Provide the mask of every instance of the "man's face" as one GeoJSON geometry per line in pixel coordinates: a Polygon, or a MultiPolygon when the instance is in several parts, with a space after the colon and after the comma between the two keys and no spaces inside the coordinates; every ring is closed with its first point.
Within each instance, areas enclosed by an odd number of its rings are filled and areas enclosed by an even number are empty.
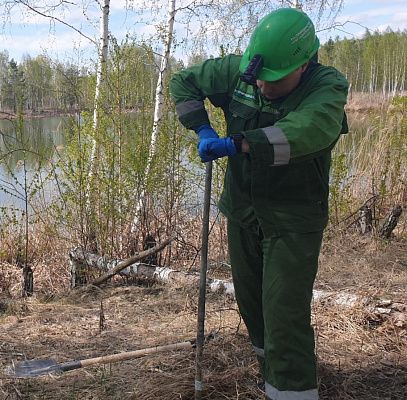
{"type": "Polygon", "coordinates": [[[301,77],[303,73],[306,69],[308,62],[292,72],[281,79],[277,81],[265,81],[257,80],[257,85],[262,93],[266,98],[270,100],[274,100],[287,95],[293,91],[298,85],[300,81],[301,77]]]}

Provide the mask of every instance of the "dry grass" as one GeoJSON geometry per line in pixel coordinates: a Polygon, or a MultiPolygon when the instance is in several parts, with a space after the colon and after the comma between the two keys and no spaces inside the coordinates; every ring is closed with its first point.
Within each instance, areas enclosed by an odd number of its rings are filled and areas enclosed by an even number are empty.
{"type": "MultiPolygon", "coordinates": [[[[13,361],[52,358],[58,363],[185,341],[196,337],[198,288],[172,284],[129,282],[118,278],[99,288],[90,287],[69,291],[68,246],[45,230],[39,235],[38,227],[30,242],[30,264],[34,269],[35,295],[23,300],[19,293],[21,272],[12,264],[16,257],[16,239],[11,235],[1,239],[0,280],[0,400],[55,399],[185,400],[194,398],[195,360],[194,349],[155,354],[134,360],[106,365],[100,365],[68,372],[60,376],[18,379],[3,374],[13,361]]],[[[405,236],[406,225],[404,213],[391,241],[384,241],[371,234],[362,235],[350,231],[345,223],[328,229],[324,240],[316,289],[337,293],[345,292],[376,299],[388,299],[402,306],[388,314],[377,314],[361,303],[346,307],[326,302],[314,302],[313,307],[313,323],[315,328],[321,400],[403,400],[407,398],[407,260],[405,236]]],[[[255,357],[234,299],[218,293],[207,293],[206,331],[218,334],[219,338],[208,343],[204,352],[204,399],[261,399],[264,394],[255,384],[260,378],[255,357]]],[[[384,157],[393,144],[389,139],[390,129],[377,131],[377,125],[372,125],[368,113],[362,114],[368,124],[362,143],[365,153],[352,151],[360,146],[357,135],[349,135],[351,159],[359,173],[354,179],[351,194],[355,201],[348,206],[354,211],[377,190],[370,175],[383,177],[383,167],[391,164],[384,157]],[[380,134],[378,144],[372,146],[368,138],[380,134]]],[[[167,267],[195,272],[199,267],[200,220],[191,218],[189,222],[185,219],[183,236],[160,259],[167,267]]],[[[222,222],[213,226],[210,237],[209,274],[224,279],[230,279],[230,270],[227,263],[226,230],[222,222]]],[[[397,169],[404,174],[388,174],[385,167],[387,191],[376,208],[382,217],[397,202],[405,203],[405,169],[397,169]]],[[[348,106],[350,110],[387,110],[388,104],[381,98],[353,95],[348,106]]],[[[391,123],[383,126],[402,126],[391,123]]]]}
{"type": "Polygon", "coordinates": [[[347,111],[359,112],[363,112],[375,110],[382,110],[386,108],[391,100],[392,95],[389,92],[384,95],[380,92],[371,93],[363,92],[356,92],[350,91],[348,98],[348,102],[346,108],[347,111]]]}
{"type": "MultiPolygon", "coordinates": [[[[84,288],[72,291],[67,290],[66,283],[69,279],[67,262],[62,259],[38,265],[35,274],[38,291],[32,298],[22,299],[18,296],[19,271],[5,262],[0,268],[2,280],[8,279],[7,290],[1,291],[0,310],[0,372],[0,398],[5,400],[30,399],[194,399],[195,360],[193,349],[151,355],[131,361],[95,366],[68,372],[59,377],[13,378],[2,374],[12,362],[27,359],[51,358],[63,362],[184,341],[196,336],[197,289],[169,284],[144,285],[116,280],[100,288],[84,288]],[[103,330],[100,329],[101,302],[104,316],[103,330]]],[[[331,400],[360,399],[405,399],[407,395],[407,322],[405,313],[396,320],[390,316],[379,316],[368,311],[362,304],[347,308],[315,302],[313,313],[319,365],[321,399],[331,400]]],[[[330,236],[325,239],[316,288],[338,292],[342,291],[386,298],[406,304],[407,264],[404,242],[393,241],[386,244],[367,236],[355,235],[330,236]]],[[[207,304],[206,331],[219,334],[219,338],[210,342],[204,350],[204,399],[258,399],[264,396],[254,383],[260,379],[254,355],[234,300],[220,294],[208,293],[207,304]]]]}

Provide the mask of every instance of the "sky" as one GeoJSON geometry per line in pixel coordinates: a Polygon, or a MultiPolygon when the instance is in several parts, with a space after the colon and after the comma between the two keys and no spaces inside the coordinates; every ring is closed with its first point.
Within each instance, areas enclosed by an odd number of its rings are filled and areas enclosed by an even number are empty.
{"type": "MultiPolygon", "coordinates": [[[[58,18],[70,27],[58,21],[54,23],[48,18],[27,12],[25,8],[14,7],[6,12],[5,5],[14,2],[0,2],[0,14],[3,19],[0,31],[0,51],[7,51],[10,59],[20,62],[26,54],[33,58],[44,53],[55,60],[64,60],[68,59],[79,62],[95,55],[96,45],[89,45],[89,41],[78,34],[77,29],[85,32],[88,37],[98,42],[97,29],[99,27],[100,11],[90,0],[86,19],[78,6],[59,14],[58,18]]],[[[394,31],[407,29],[407,0],[344,0],[344,6],[336,20],[334,29],[317,32],[322,44],[331,37],[361,38],[367,29],[383,31],[389,27],[394,31]]],[[[109,18],[110,28],[117,39],[122,40],[128,31],[137,31],[140,38],[156,35],[156,29],[153,24],[149,24],[150,17],[147,12],[139,14],[132,11],[124,12],[124,7],[128,0],[112,0],[110,4],[110,11],[109,18]]],[[[186,58],[189,54],[183,54],[179,45],[177,58],[186,58]]],[[[176,32],[180,33],[183,29],[176,25],[176,32]]],[[[164,15],[167,2],[163,0],[164,7],[164,15]]],[[[44,7],[40,12],[47,13],[44,7]]],[[[165,15],[160,19],[165,22],[165,15]]]]}
{"type": "Polygon", "coordinates": [[[323,42],[332,37],[333,39],[337,36],[350,38],[354,37],[358,38],[362,37],[366,30],[366,28],[372,31],[378,30],[381,33],[389,27],[394,31],[407,29],[407,0],[345,0],[343,9],[336,20],[337,24],[337,28],[327,32],[323,32],[319,33],[323,42]]]}

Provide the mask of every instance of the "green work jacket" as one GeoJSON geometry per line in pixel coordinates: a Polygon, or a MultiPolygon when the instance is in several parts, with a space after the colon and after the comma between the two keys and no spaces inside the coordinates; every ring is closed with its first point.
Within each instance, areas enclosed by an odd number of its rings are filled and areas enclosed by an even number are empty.
{"type": "Polygon", "coordinates": [[[241,132],[250,146],[250,154],[243,153],[229,157],[222,196],[219,202],[219,208],[226,217],[238,223],[244,228],[262,231],[265,237],[317,231],[325,228],[328,221],[329,174],[331,162],[331,151],[342,133],[346,133],[348,128],[344,108],[347,99],[348,83],[344,76],[334,68],[311,62],[296,89],[283,98],[276,100],[267,100],[258,89],[239,80],[239,67],[241,56],[229,55],[222,58],[211,59],[180,71],[173,76],[170,83],[170,90],[180,121],[186,128],[193,129],[210,122],[204,104],[206,97],[215,107],[221,107],[225,115],[228,135],[241,132]]]}

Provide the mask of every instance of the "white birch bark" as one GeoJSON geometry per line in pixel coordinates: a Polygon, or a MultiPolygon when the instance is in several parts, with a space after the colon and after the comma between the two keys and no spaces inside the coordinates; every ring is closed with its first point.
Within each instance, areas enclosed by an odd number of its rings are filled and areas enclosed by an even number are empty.
{"type": "Polygon", "coordinates": [[[397,89],[399,85],[398,79],[399,75],[398,73],[399,69],[398,60],[396,60],[396,63],[393,70],[394,77],[392,81],[392,87],[390,88],[391,92],[391,98],[393,99],[395,96],[397,92],[397,89]]]}
{"type": "Polygon", "coordinates": [[[383,100],[387,99],[386,98],[386,95],[388,91],[388,86],[390,83],[391,78],[390,77],[390,67],[389,69],[390,64],[386,54],[386,52],[385,51],[383,58],[383,67],[382,65],[383,71],[383,77],[382,90],[383,100]]]}
{"type": "Polygon", "coordinates": [[[171,52],[171,48],[173,37],[174,22],[176,10],[175,11],[176,0],[169,0],[168,4],[167,35],[162,56],[158,80],[157,82],[155,98],[155,106],[154,117],[149,154],[142,184],[142,191],[139,196],[131,229],[132,233],[136,231],[138,222],[138,217],[145,201],[146,193],[146,187],[147,181],[151,168],[152,161],[156,153],[157,147],[157,140],[159,133],[159,126],[163,115],[164,91],[169,60],[171,52]]]}
{"type": "Polygon", "coordinates": [[[100,40],[98,52],[98,58],[96,84],[94,102],[93,125],[94,137],[92,143],[92,147],[90,161],[89,180],[86,192],[86,208],[90,208],[90,203],[91,183],[97,164],[98,142],[96,138],[96,134],[99,123],[99,106],[101,87],[103,82],[104,76],[103,77],[104,68],[107,58],[109,37],[108,33],[109,21],[109,14],[110,0],[104,0],[101,11],[100,26],[100,40]]]}
{"type": "MultiPolygon", "coordinates": [[[[404,90],[405,85],[404,84],[405,80],[403,79],[401,79],[399,95],[402,96],[403,96],[404,90]]],[[[401,76],[405,76],[406,72],[406,68],[404,62],[403,64],[403,68],[401,74],[401,76]]]]}
{"type": "Polygon", "coordinates": [[[356,74],[355,81],[354,85],[357,91],[359,79],[360,69],[360,60],[358,60],[356,74]]]}
{"type": "MultiPolygon", "coordinates": [[[[71,288],[76,288],[78,275],[82,274],[86,271],[99,271],[105,273],[104,276],[112,277],[115,275],[125,276],[131,278],[136,278],[140,280],[166,283],[171,282],[177,282],[178,284],[199,285],[199,274],[179,271],[164,267],[147,265],[142,262],[143,258],[164,248],[174,237],[171,237],[155,247],[141,253],[126,260],[121,260],[111,259],[94,254],[81,247],[72,248],[69,252],[71,275],[71,288]]],[[[208,288],[213,292],[223,292],[234,297],[234,289],[233,282],[223,280],[207,278],[208,288]]],[[[97,279],[90,284],[100,284],[97,279]]]]}

